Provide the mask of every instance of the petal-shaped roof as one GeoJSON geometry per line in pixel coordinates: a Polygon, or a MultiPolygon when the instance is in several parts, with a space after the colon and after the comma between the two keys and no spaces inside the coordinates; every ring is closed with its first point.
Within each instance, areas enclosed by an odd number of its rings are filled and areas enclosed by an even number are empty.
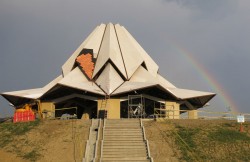
{"type": "Polygon", "coordinates": [[[73,69],[75,62],[76,57],[77,57],[84,48],[91,49],[93,49],[94,57],[95,59],[97,56],[97,54],[99,50],[102,39],[106,25],[105,24],[101,24],[101,25],[96,27],[95,29],[88,37],[77,49],[65,63],[62,67],[63,75],[65,76],[73,69]]]}
{"type": "Polygon", "coordinates": [[[111,64],[108,64],[103,71],[96,81],[97,85],[99,85],[99,87],[103,89],[107,95],[109,95],[125,81],[121,78],[121,77],[116,71],[111,64]]]}
{"type": "Polygon", "coordinates": [[[46,92],[55,86],[63,77],[61,74],[60,76],[59,76],[53,80],[45,86],[43,87],[44,91],[45,92],[46,92]]]}
{"type": "Polygon", "coordinates": [[[118,94],[135,90],[149,87],[154,86],[158,84],[157,80],[147,70],[141,66],[140,66],[133,75],[129,81],[127,81],[118,88],[113,94],[118,94]]]}
{"type": "Polygon", "coordinates": [[[89,81],[78,67],[77,67],[72,71],[60,81],[57,83],[59,84],[70,87],[82,90],[104,95],[104,94],[100,88],[95,84],[94,83],[89,81]]]}
{"type": "Polygon", "coordinates": [[[36,89],[31,89],[25,90],[15,91],[2,93],[2,95],[14,96],[19,97],[25,98],[34,99],[38,98],[43,95],[44,91],[44,89],[42,88],[38,88],[36,89]]]}
{"type": "Polygon", "coordinates": [[[122,94],[123,93],[132,91],[145,88],[151,87],[156,85],[158,84],[147,82],[132,82],[126,81],[125,83],[121,85],[118,89],[113,92],[112,95],[122,94]]]}
{"type": "Polygon", "coordinates": [[[157,81],[153,75],[147,71],[144,67],[140,66],[133,75],[129,81],[132,82],[147,82],[156,83],[157,85],[157,81]]]}
{"type": "Polygon", "coordinates": [[[118,42],[115,30],[113,24],[109,23],[106,28],[102,43],[100,49],[98,56],[98,58],[96,62],[94,71],[93,75],[94,77],[109,59],[113,62],[113,63],[119,70],[126,79],[127,77],[127,76],[123,61],[120,48],[118,42]]]}
{"type": "Polygon", "coordinates": [[[176,88],[174,85],[164,78],[159,74],[158,73],[156,77],[157,79],[159,84],[166,89],[171,88],[176,88]]]}
{"type": "Polygon", "coordinates": [[[143,63],[143,59],[139,53],[141,53],[140,52],[135,45],[135,44],[130,41],[130,39],[122,27],[118,24],[116,24],[115,27],[117,35],[117,36],[122,54],[125,66],[127,73],[128,78],[132,78],[131,77],[138,67],[143,63]]]}
{"type": "Polygon", "coordinates": [[[125,32],[129,38],[131,42],[132,43],[133,43],[135,47],[136,47],[139,52],[139,53],[144,60],[144,61],[149,72],[154,76],[156,76],[158,72],[159,67],[158,66],[153,60],[140,45],[132,36],[123,26],[122,28],[125,32]]]}
{"type": "Polygon", "coordinates": [[[7,97],[8,96],[18,97],[32,99],[38,99],[40,97],[49,90],[57,84],[62,78],[62,76],[60,75],[45,86],[42,88],[31,89],[15,91],[9,92],[5,92],[0,95],[2,95],[7,97]]]}
{"type": "Polygon", "coordinates": [[[207,92],[197,91],[185,89],[173,88],[168,88],[168,91],[172,93],[172,94],[180,99],[185,99],[194,98],[206,96],[215,95],[214,93],[207,92]]]}

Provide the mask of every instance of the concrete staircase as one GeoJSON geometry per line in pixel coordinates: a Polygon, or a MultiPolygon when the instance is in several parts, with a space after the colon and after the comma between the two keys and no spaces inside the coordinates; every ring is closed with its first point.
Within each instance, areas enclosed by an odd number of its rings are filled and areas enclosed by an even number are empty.
{"type": "Polygon", "coordinates": [[[103,139],[101,149],[101,157],[100,161],[105,162],[149,162],[154,160],[150,157],[149,145],[148,147],[148,142],[145,138],[144,127],[142,126],[142,122],[138,119],[123,119],[117,120],[113,119],[105,119],[104,121],[103,134],[103,139]]]}

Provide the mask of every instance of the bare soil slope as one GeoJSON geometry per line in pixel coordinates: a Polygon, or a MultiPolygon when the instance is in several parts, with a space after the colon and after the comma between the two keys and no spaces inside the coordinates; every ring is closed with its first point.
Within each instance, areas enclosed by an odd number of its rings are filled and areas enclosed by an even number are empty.
{"type": "MultiPolygon", "coordinates": [[[[5,123],[0,124],[0,137],[7,141],[4,143],[0,143],[1,146],[0,151],[0,161],[6,161],[4,162],[13,161],[38,161],[45,162],[59,161],[63,162],[74,161],[82,161],[83,156],[85,151],[85,145],[88,138],[90,123],[90,121],[76,120],[48,120],[46,121],[40,121],[38,125],[33,128],[25,133],[20,132],[20,133],[13,135],[10,134],[10,128],[13,124],[6,125],[5,123]]],[[[25,128],[25,126],[19,125],[25,128]]],[[[16,125],[13,126],[18,127],[16,125]]],[[[18,130],[20,129],[14,128],[18,130]]],[[[14,129],[12,133],[15,131],[14,129]]]]}

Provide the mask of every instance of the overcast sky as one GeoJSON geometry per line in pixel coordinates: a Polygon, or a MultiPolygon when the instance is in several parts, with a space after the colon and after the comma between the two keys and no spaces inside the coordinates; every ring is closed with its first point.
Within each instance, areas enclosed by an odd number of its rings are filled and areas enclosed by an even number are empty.
{"type": "MultiPolygon", "coordinates": [[[[250,112],[248,105],[250,88],[250,43],[250,0],[244,0],[131,0],[107,0],[103,1],[93,0],[89,1],[47,0],[0,0],[0,92],[10,91],[42,87],[61,73],[61,66],[96,26],[102,23],[118,23],[122,25],[129,31],[160,67],[160,74],[177,86],[182,88],[214,92],[218,94],[210,103],[210,110],[225,111],[233,102],[237,106],[231,109],[243,112],[250,112]],[[185,52],[177,52],[180,47],[191,55],[210,75],[223,89],[222,93],[204,77],[201,70],[185,57],[185,52]],[[233,100],[225,102],[225,95],[230,96],[233,100]]],[[[0,115],[12,113],[12,109],[4,98],[0,97],[0,115]]]]}

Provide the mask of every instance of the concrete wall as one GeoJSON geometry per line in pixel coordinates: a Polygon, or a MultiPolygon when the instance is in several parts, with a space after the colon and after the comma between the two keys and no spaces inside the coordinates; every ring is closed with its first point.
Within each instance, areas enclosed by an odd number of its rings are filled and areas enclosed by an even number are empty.
{"type": "Polygon", "coordinates": [[[180,117],[180,111],[179,113],[180,108],[180,104],[179,104],[175,102],[166,101],[165,105],[165,109],[169,111],[166,111],[166,118],[171,119],[179,119],[180,117]]]}
{"type": "Polygon", "coordinates": [[[105,101],[106,100],[98,100],[98,117],[99,115],[99,110],[107,110],[107,118],[110,119],[120,119],[120,99],[107,99],[106,102],[107,100],[106,104],[105,101]]]}
{"type": "Polygon", "coordinates": [[[43,118],[54,118],[55,116],[55,106],[53,102],[42,102],[40,103],[42,115],[43,118]]]}
{"type": "Polygon", "coordinates": [[[188,111],[188,119],[198,119],[198,114],[197,110],[192,110],[188,111]]]}

